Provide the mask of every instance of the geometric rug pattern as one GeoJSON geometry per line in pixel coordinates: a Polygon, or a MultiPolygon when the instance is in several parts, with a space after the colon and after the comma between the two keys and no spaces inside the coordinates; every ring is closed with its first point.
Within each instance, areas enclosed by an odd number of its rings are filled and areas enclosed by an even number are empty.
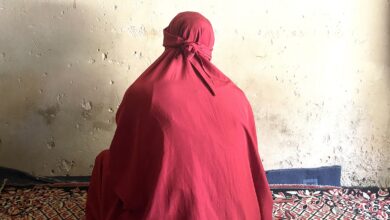
{"type": "Polygon", "coordinates": [[[30,188],[20,188],[8,187],[4,188],[0,195],[0,220],[23,220],[27,219],[46,220],[46,219],[57,220],[65,219],[70,220],[76,220],[83,219],[87,194],[86,187],[84,190],[77,188],[61,188],[42,186],[37,186],[30,188]]]}
{"type": "Polygon", "coordinates": [[[390,219],[390,204],[389,189],[367,189],[335,188],[337,189],[318,190],[314,189],[292,190],[273,190],[274,204],[274,215],[275,219],[347,219],[387,220],[390,219]]]}
{"type": "MultiPolygon", "coordinates": [[[[367,189],[335,188],[323,189],[325,188],[287,189],[278,188],[272,189],[274,201],[274,219],[314,219],[352,219],[361,220],[365,219],[374,220],[381,220],[390,219],[390,202],[389,189],[367,189]]],[[[87,187],[63,187],[36,186],[27,188],[15,187],[6,187],[0,191],[0,220],[25,220],[23,219],[41,220],[51,219],[56,220],[66,219],[71,220],[76,220],[83,219],[85,204],[87,196],[87,187]]]]}

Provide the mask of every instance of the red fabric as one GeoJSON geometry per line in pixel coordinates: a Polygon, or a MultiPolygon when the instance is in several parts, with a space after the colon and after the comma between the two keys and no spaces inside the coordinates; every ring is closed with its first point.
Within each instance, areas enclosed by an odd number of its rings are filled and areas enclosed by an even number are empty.
{"type": "Polygon", "coordinates": [[[117,128],[109,150],[105,151],[107,162],[102,162],[104,157],[98,156],[93,172],[87,203],[87,219],[139,219],[190,220],[229,219],[268,220],[272,219],[272,197],[258,151],[255,125],[252,110],[243,92],[210,62],[214,38],[212,27],[209,21],[200,14],[193,12],[184,12],[177,15],[164,30],[164,41],[165,51],[127,90],[117,112],[117,128]]]}

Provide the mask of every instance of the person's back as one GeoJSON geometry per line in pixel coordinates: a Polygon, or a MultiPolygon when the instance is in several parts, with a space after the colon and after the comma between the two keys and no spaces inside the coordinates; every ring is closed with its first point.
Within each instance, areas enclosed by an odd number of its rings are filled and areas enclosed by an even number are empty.
{"type": "Polygon", "coordinates": [[[243,92],[210,62],[214,38],[211,25],[206,18],[196,12],[185,12],[176,16],[164,31],[164,41],[165,51],[128,89],[117,113],[117,129],[105,161],[106,165],[102,165],[103,156],[98,157],[96,162],[101,168],[94,168],[87,204],[87,219],[241,219],[272,219],[272,198],[258,152],[255,127],[252,110],[243,92]],[[98,193],[106,194],[104,202],[96,202],[98,193]],[[108,183],[96,183],[102,180],[102,172],[104,172],[108,183]],[[100,209],[98,214],[94,209],[100,209]]]}

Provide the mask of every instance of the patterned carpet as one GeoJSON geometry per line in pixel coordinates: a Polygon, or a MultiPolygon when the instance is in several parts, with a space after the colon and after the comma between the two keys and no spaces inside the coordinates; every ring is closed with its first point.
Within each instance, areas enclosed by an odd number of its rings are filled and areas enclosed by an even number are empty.
{"type": "Polygon", "coordinates": [[[65,188],[41,186],[36,186],[32,188],[21,188],[7,187],[0,193],[0,220],[25,220],[29,219],[44,220],[48,219],[57,220],[63,219],[74,220],[82,219],[84,215],[84,206],[86,201],[87,193],[86,188],[65,188]]]}
{"type": "MultiPolygon", "coordinates": [[[[274,211],[275,219],[371,219],[390,219],[390,202],[389,189],[374,189],[324,188],[308,187],[305,189],[284,189],[280,187],[273,188],[274,204],[274,211]]],[[[35,219],[43,220],[48,219],[82,219],[84,215],[84,207],[86,200],[86,193],[87,187],[57,187],[49,186],[38,186],[27,188],[4,187],[0,193],[0,220],[35,219]]]]}
{"type": "Polygon", "coordinates": [[[275,219],[352,219],[383,220],[390,219],[390,204],[389,189],[362,189],[337,188],[333,189],[328,189],[324,190],[312,189],[293,190],[277,189],[273,189],[274,205],[274,213],[275,219]]]}

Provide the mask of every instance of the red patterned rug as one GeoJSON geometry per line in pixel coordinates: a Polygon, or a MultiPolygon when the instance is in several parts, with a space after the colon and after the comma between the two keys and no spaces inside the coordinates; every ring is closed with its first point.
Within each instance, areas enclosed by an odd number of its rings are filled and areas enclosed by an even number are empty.
{"type": "Polygon", "coordinates": [[[0,195],[0,220],[22,220],[29,219],[44,220],[48,219],[57,220],[65,219],[70,220],[76,220],[83,219],[84,213],[84,206],[86,201],[87,193],[86,188],[82,189],[78,188],[65,188],[42,186],[37,186],[30,188],[20,188],[8,187],[4,188],[0,195]]]}
{"type": "Polygon", "coordinates": [[[336,219],[347,220],[352,219],[361,220],[365,219],[370,220],[386,220],[390,219],[390,204],[389,189],[363,189],[341,188],[335,188],[333,189],[303,189],[297,190],[273,189],[274,205],[274,215],[275,219],[336,219]]]}
{"type": "MultiPolygon", "coordinates": [[[[371,220],[378,219],[390,219],[390,202],[389,189],[379,189],[375,188],[369,189],[334,188],[330,187],[306,187],[302,189],[298,189],[299,187],[288,187],[291,189],[286,189],[281,186],[274,186],[272,190],[274,198],[274,213],[275,219],[367,219],[371,220]]],[[[50,186],[38,186],[26,188],[5,187],[0,193],[0,220],[35,219],[43,220],[48,219],[82,219],[84,215],[84,208],[87,195],[86,191],[88,187],[64,187],[60,185],[50,186]]]]}

